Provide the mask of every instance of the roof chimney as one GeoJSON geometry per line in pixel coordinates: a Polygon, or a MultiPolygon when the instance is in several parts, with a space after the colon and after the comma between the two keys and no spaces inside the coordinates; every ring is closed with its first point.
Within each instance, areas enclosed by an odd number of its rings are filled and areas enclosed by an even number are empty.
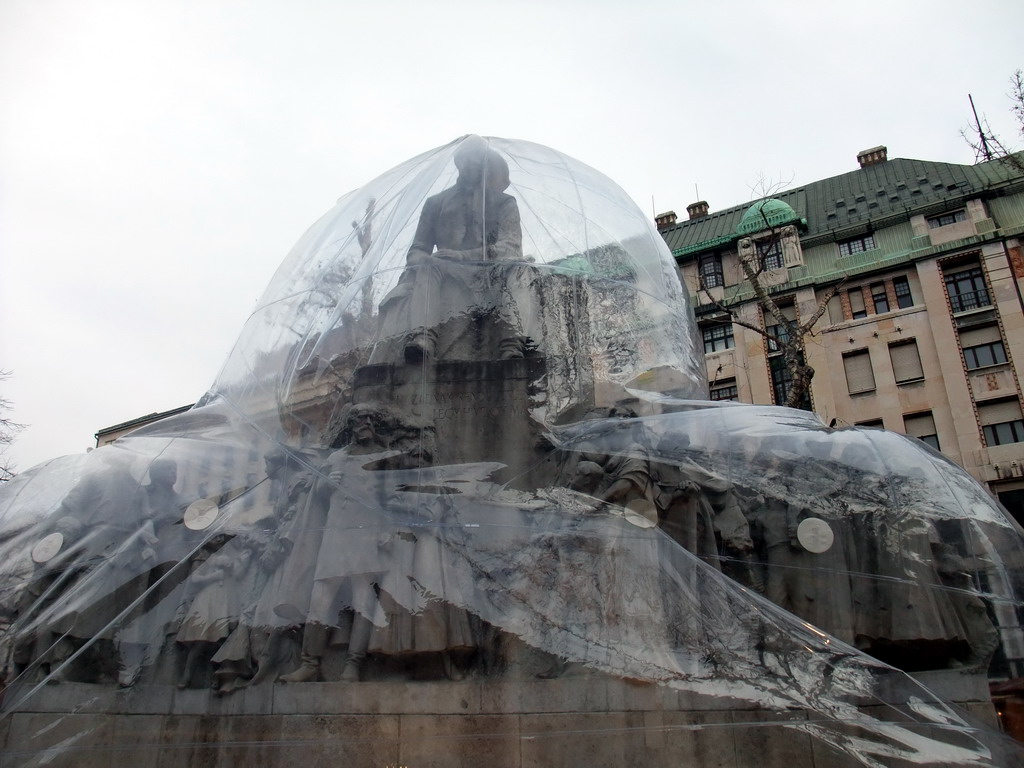
{"type": "Polygon", "coordinates": [[[659,232],[671,227],[675,225],[677,221],[677,214],[673,211],[667,211],[656,216],[655,219],[659,232]]]}
{"type": "Polygon", "coordinates": [[[690,220],[708,216],[709,207],[708,203],[705,201],[698,201],[687,206],[687,212],[690,220]]]}
{"type": "Polygon", "coordinates": [[[879,146],[864,150],[858,153],[857,158],[861,169],[866,167],[882,163],[887,161],[887,146],[879,146]]]}

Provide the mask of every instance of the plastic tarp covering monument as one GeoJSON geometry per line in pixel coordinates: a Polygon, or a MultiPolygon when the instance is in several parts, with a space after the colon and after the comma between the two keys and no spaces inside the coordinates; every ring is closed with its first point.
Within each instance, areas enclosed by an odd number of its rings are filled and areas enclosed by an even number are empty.
{"type": "Polygon", "coordinates": [[[1022,764],[1016,744],[1000,735],[984,696],[961,708],[965,686],[985,684],[988,666],[1022,659],[1020,529],[966,473],[918,441],[878,430],[828,429],[809,412],[710,402],[694,319],[670,254],[654,227],[614,182],[568,156],[528,142],[468,136],[406,162],[344,198],[305,234],[274,277],[211,389],[196,406],[83,456],[56,460],[21,474],[0,495],[0,580],[5,678],[0,736],[6,765],[293,765],[569,765],[1001,766],[1022,764]]]}

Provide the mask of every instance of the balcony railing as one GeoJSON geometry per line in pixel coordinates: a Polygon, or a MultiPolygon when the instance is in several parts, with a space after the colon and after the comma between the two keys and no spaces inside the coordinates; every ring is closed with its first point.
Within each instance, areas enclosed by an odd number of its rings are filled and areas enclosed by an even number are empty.
{"type": "Polygon", "coordinates": [[[951,308],[954,313],[962,312],[988,306],[992,304],[987,288],[983,288],[972,292],[962,293],[950,296],[951,308]]]}

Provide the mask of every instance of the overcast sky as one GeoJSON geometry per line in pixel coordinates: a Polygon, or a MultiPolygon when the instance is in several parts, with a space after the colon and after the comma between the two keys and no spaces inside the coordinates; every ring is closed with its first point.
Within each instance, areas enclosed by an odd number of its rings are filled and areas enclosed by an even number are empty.
{"type": "Polygon", "coordinates": [[[0,390],[14,405],[13,417],[28,424],[10,452],[21,470],[51,457],[87,450],[99,428],[192,402],[208,388],[262,290],[292,244],[340,195],[419,153],[471,132],[536,141],[574,156],[615,179],[645,211],[684,208],[700,194],[714,210],[750,200],[759,177],[798,185],[854,169],[858,150],[885,143],[891,156],[969,163],[975,158],[958,133],[970,120],[968,92],[994,127],[1019,146],[1006,98],[1010,73],[1024,65],[1024,3],[931,0],[846,3],[637,1],[431,2],[88,0],[0,0],[0,368],[14,372],[0,390]]]}

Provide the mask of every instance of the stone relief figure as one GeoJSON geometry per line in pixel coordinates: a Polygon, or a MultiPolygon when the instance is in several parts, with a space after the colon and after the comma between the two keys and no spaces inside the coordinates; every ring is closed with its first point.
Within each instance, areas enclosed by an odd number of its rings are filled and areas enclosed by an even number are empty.
{"type": "Polygon", "coordinates": [[[178,479],[178,465],[172,458],[158,458],[153,461],[149,468],[150,482],[144,486],[144,509],[143,516],[152,527],[155,542],[159,542],[161,535],[172,526],[181,522],[182,516],[188,502],[184,496],[175,491],[174,487],[178,479]]]}
{"type": "Polygon", "coordinates": [[[376,460],[385,460],[393,424],[385,410],[358,403],[350,410],[343,438],[348,436],[350,443],[330,455],[312,489],[308,504],[327,508],[316,552],[306,551],[299,562],[315,562],[303,631],[301,664],[298,669],[279,678],[282,682],[306,682],[321,678],[321,662],[330,642],[340,640],[349,646],[342,680],[357,682],[361,665],[368,649],[373,625],[385,622],[375,586],[391,568],[385,546],[389,528],[384,511],[388,508],[383,477],[365,466],[376,460]]]}
{"type": "Polygon", "coordinates": [[[874,533],[862,555],[876,579],[869,609],[860,611],[857,643],[858,647],[888,663],[910,670],[944,668],[969,654],[967,632],[950,592],[943,587],[937,554],[940,544],[935,528],[929,520],[910,509],[877,508],[866,514],[865,524],[874,533]]]}
{"type": "MultiPolygon", "coordinates": [[[[933,547],[936,555],[936,568],[948,593],[949,598],[966,633],[967,645],[952,661],[952,666],[971,666],[987,671],[992,657],[999,645],[999,633],[988,613],[984,601],[978,596],[967,560],[952,541],[941,541],[933,547]]],[[[962,521],[953,524],[959,529],[957,539],[963,540],[962,521]]]]}
{"type": "Polygon", "coordinates": [[[273,504],[273,516],[263,522],[269,533],[257,557],[253,585],[238,625],[213,657],[219,693],[228,693],[250,684],[257,684],[269,678],[280,661],[281,640],[284,635],[299,628],[305,621],[309,597],[312,588],[315,557],[310,557],[314,542],[319,542],[323,529],[325,507],[309,503],[315,475],[310,462],[317,462],[317,457],[292,451],[276,450],[265,456],[266,473],[271,482],[270,498],[273,504]]]}
{"type": "MultiPolygon", "coordinates": [[[[522,261],[522,233],[517,200],[504,191],[510,184],[507,162],[480,137],[469,136],[453,156],[459,174],[455,185],[427,199],[423,207],[412,245],[407,256],[407,265],[397,284],[380,304],[381,341],[399,340],[401,354],[407,362],[415,363],[434,356],[438,342],[438,326],[445,320],[460,314],[485,315],[505,301],[501,275],[494,270],[495,262],[522,261]]],[[[522,357],[522,345],[510,337],[500,341],[502,357],[522,357]]],[[[383,362],[381,352],[377,352],[370,362],[383,362]]]]}
{"type": "Polygon", "coordinates": [[[844,537],[834,524],[836,541],[826,552],[809,552],[798,539],[798,525],[812,515],[813,499],[803,497],[798,488],[791,488],[792,469],[784,458],[774,454],[765,469],[765,493],[751,498],[757,504],[746,510],[757,549],[765,568],[763,579],[767,598],[851,645],[854,639],[854,609],[844,537]]]}
{"type": "MultiPolygon", "coordinates": [[[[594,421],[596,431],[564,445],[559,485],[596,500],[595,510],[614,510],[643,530],[657,525],[656,488],[652,478],[649,449],[644,446],[635,425],[629,421],[610,423],[609,420],[630,420],[637,416],[629,407],[616,406],[608,408],[593,408],[585,416],[585,421],[594,421]]],[[[563,531],[550,542],[555,560],[569,563],[586,553],[600,563],[588,577],[596,581],[599,593],[610,597],[608,605],[634,606],[641,613],[633,615],[611,609],[606,611],[603,619],[613,625],[637,621],[657,624],[666,620],[660,598],[650,601],[651,595],[659,595],[658,586],[619,571],[618,550],[625,542],[616,538],[601,540],[578,537],[570,531],[563,531]],[[625,596],[643,592],[643,598],[631,599],[625,596]],[[661,615],[653,616],[652,609],[661,615]]],[[[573,665],[556,656],[537,675],[543,679],[559,677],[575,670],[573,665]]],[[[655,563],[659,555],[656,541],[650,541],[644,558],[655,563]]],[[[556,590],[560,591],[576,577],[565,573],[556,577],[556,590]]]]}
{"type": "MultiPolygon", "coordinates": [[[[650,464],[650,451],[639,442],[633,425],[618,425],[615,431],[622,442],[621,449],[613,452],[605,450],[586,438],[571,445],[564,459],[561,471],[561,484],[574,490],[593,496],[602,501],[625,508],[649,520],[651,525],[656,524],[655,486],[652,479],[650,464]]],[[[627,407],[593,408],[587,415],[587,420],[602,420],[606,418],[634,419],[637,415],[627,407]]]]}
{"type": "Polygon", "coordinates": [[[131,473],[129,457],[113,453],[103,468],[83,477],[63,500],[47,533],[58,532],[64,537],[59,553],[39,569],[37,584],[50,590],[51,609],[37,619],[37,639],[47,650],[40,660],[54,682],[66,678],[107,681],[118,676],[117,658],[112,642],[115,629],[110,623],[144,591],[147,571],[154,563],[156,538],[139,483],[131,473]],[[96,639],[71,670],[62,664],[76,651],[96,639]]]}
{"type": "Polygon", "coordinates": [[[449,528],[457,524],[457,514],[443,494],[435,496],[426,505],[415,494],[404,505],[400,499],[395,500],[393,510],[402,516],[407,524],[398,524],[383,545],[392,566],[379,583],[380,598],[385,614],[385,625],[374,627],[369,646],[370,653],[417,662],[425,666],[431,657],[439,659],[444,673],[450,679],[461,679],[477,640],[471,619],[464,607],[472,585],[463,583],[446,573],[449,528]]]}
{"type": "MultiPolygon", "coordinates": [[[[689,446],[688,435],[671,433],[662,437],[655,454],[658,458],[651,462],[652,477],[656,488],[655,498],[660,526],[673,540],[714,567],[720,569],[715,534],[715,511],[703,486],[718,480],[691,459],[679,454],[689,446]]],[[[715,490],[726,491],[725,484],[717,481],[715,490]]]]}
{"type": "Polygon", "coordinates": [[[118,679],[120,686],[130,686],[136,682],[145,664],[162,641],[163,635],[162,619],[166,611],[161,609],[159,604],[168,597],[179,580],[167,576],[187,550],[182,547],[183,514],[187,506],[186,497],[174,490],[178,477],[178,467],[175,460],[168,458],[158,458],[151,463],[148,471],[149,483],[142,488],[142,526],[140,536],[155,556],[143,558],[149,573],[147,577],[136,580],[137,598],[145,598],[117,633],[116,644],[121,663],[118,679]]]}
{"type": "MultiPolygon", "coordinates": [[[[241,594],[245,589],[253,558],[253,542],[237,536],[213,552],[190,572],[186,592],[186,600],[182,607],[182,615],[175,641],[183,657],[182,670],[177,683],[178,688],[184,689],[193,685],[201,664],[210,662],[220,644],[229,636],[237,624],[241,610],[241,594]]],[[[217,538],[210,545],[211,549],[223,539],[217,538]]]]}

